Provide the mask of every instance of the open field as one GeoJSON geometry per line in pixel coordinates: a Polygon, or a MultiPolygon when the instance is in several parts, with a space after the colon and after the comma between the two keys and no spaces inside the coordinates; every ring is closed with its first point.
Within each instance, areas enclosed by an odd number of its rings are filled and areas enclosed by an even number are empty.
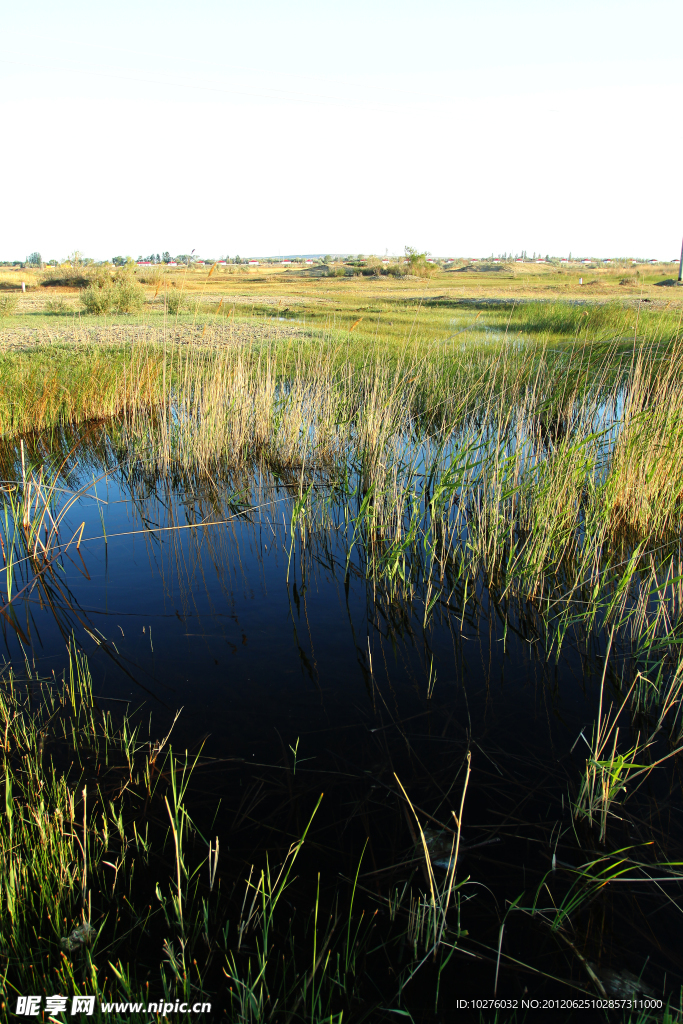
{"type": "MultiPolygon", "coordinates": [[[[0,322],[0,523],[5,809],[0,817],[2,970],[9,992],[91,992],[104,1001],[163,999],[212,1003],[214,1019],[234,1021],[449,1021],[454,998],[478,995],[512,1000],[501,1020],[523,1020],[522,996],[586,999],[583,1020],[681,1020],[683,969],[677,942],[683,893],[680,764],[683,704],[683,290],[656,286],[670,268],[571,270],[526,266],[485,271],[458,269],[424,278],[328,277],[307,271],[138,273],[145,300],[137,311],[96,316],[78,312],[79,292],[21,272],[29,290],[0,322]],[[617,1015],[600,1001],[623,1000],[617,1015]]],[[[121,1020],[163,1019],[157,1009],[119,1016],[121,1020]]],[[[462,1021],[494,1020],[475,1007],[462,1021]]],[[[0,285],[13,295],[14,271],[0,285]]]]}
{"type": "MultiPolygon", "coordinates": [[[[197,270],[137,268],[133,276],[144,288],[145,306],[139,315],[151,323],[168,320],[167,296],[179,293],[186,309],[180,313],[181,318],[209,322],[212,316],[277,316],[328,329],[347,328],[362,317],[357,329],[360,334],[400,340],[415,321],[416,306],[421,308],[417,326],[419,332],[431,331],[435,337],[448,334],[451,316],[487,300],[499,305],[532,300],[623,304],[626,308],[643,307],[672,311],[683,309],[683,290],[659,286],[676,278],[678,268],[668,264],[593,269],[580,267],[564,269],[548,265],[490,264],[487,271],[470,264],[451,271],[436,271],[428,277],[357,276],[335,277],[321,270],[233,267],[197,270]]],[[[73,316],[80,324],[98,322],[103,318],[89,318],[79,306],[80,288],[44,283],[52,277],[60,281],[59,272],[27,270],[0,271],[0,295],[14,295],[17,299],[16,314],[0,319],[0,331],[13,333],[17,329],[39,330],[55,334],[74,330],[73,316]],[[47,313],[46,306],[63,302],[62,313],[47,313]],[[20,292],[22,279],[27,285],[26,295],[20,292]]],[[[484,311],[483,317],[499,324],[502,316],[484,311]]],[[[118,317],[116,322],[139,322],[139,317],[118,317]]]]}

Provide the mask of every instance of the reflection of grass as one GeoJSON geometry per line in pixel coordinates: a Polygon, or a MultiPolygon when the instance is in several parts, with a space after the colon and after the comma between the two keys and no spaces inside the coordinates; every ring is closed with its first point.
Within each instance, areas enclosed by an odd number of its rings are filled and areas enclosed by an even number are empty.
{"type": "MultiPolygon", "coordinates": [[[[387,923],[354,910],[358,886],[358,871],[347,899],[342,888],[330,908],[322,905],[319,880],[311,915],[296,912],[294,867],[311,823],[274,864],[268,858],[235,888],[222,862],[220,845],[199,835],[186,807],[194,774],[202,772],[203,758],[175,757],[170,738],[147,738],[126,714],[119,722],[96,706],[87,661],[72,651],[68,675],[61,684],[32,678],[23,683],[10,673],[0,687],[0,722],[3,728],[4,812],[0,817],[1,955],[6,997],[13,1006],[18,995],[95,993],[99,1004],[141,1000],[140,1012],[96,1009],[95,1020],[146,1021],[148,1001],[204,1003],[214,1018],[256,1023],[289,1017],[339,1024],[354,1007],[401,1006],[401,991],[429,957],[445,967],[459,936],[445,921],[445,908],[407,889],[390,903],[387,923]],[[379,970],[392,963],[391,980],[379,990],[366,977],[368,960],[379,970]]],[[[179,1013],[179,1020],[194,1020],[197,1014],[179,1013]]],[[[448,896],[457,890],[450,876],[448,896]]]]}
{"type": "MultiPolygon", "coordinates": [[[[125,424],[129,444],[163,465],[248,466],[259,460],[280,473],[327,472],[336,489],[358,505],[345,519],[351,526],[351,546],[360,544],[370,552],[369,573],[410,589],[413,579],[427,573],[429,613],[448,573],[473,580],[482,572],[505,593],[552,600],[557,612],[587,591],[595,595],[605,559],[624,563],[608,606],[610,617],[622,613],[649,545],[678,537],[683,509],[683,429],[678,346],[662,347],[657,339],[634,356],[617,346],[594,354],[583,346],[476,344],[422,351],[414,347],[391,358],[367,358],[365,343],[346,332],[285,341],[208,348],[198,329],[194,346],[143,344],[95,349],[56,348],[4,357],[0,382],[0,425],[5,437],[62,423],[115,417],[125,424]]],[[[591,599],[585,619],[597,613],[591,599]]]]}
{"type": "MultiPolygon", "coordinates": [[[[85,966],[92,976],[91,963],[99,968],[100,990],[106,999],[133,999],[140,990],[144,970],[158,971],[157,962],[149,963],[148,937],[154,935],[155,949],[163,948],[163,968],[168,988],[174,998],[182,998],[188,984],[203,993],[200,998],[212,1001],[219,986],[213,979],[224,969],[233,988],[232,996],[224,994],[235,1020],[247,1019],[255,1022],[264,1018],[264,1008],[274,1003],[289,1010],[307,1005],[310,1020],[338,1020],[340,1011],[371,999],[363,985],[367,973],[375,980],[386,975],[386,966],[374,968],[373,950],[385,966],[388,957],[393,969],[391,996],[400,1008],[398,992],[404,987],[409,995],[412,972],[429,971],[436,951],[438,979],[447,968],[454,946],[467,946],[465,930],[459,924],[462,909],[464,927],[469,928],[466,892],[453,878],[462,808],[455,820],[455,828],[447,837],[445,857],[452,867],[441,880],[435,873],[431,837],[423,826],[418,807],[410,820],[415,833],[412,855],[416,849],[425,862],[428,878],[423,892],[410,892],[410,886],[389,897],[372,894],[390,921],[368,920],[341,899],[341,910],[327,897],[326,904],[315,890],[294,900],[291,886],[281,886],[296,857],[304,850],[297,842],[288,850],[281,851],[277,863],[285,866],[272,868],[261,862],[244,890],[238,881],[239,895],[235,901],[221,902],[228,886],[226,880],[220,890],[221,867],[214,888],[216,847],[194,835],[189,815],[191,800],[184,779],[191,778],[183,761],[166,762],[159,767],[158,787],[142,817],[137,813],[148,798],[144,785],[150,770],[145,762],[149,752],[140,745],[121,763],[112,755],[101,769],[106,787],[120,768],[122,775],[120,785],[130,781],[126,794],[112,800],[114,806],[106,821],[110,833],[109,846],[101,853],[100,795],[87,791],[86,812],[92,805],[93,823],[87,827],[89,847],[103,859],[90,856],[88,871],[92,889],[90,919],[100,934],[94,944],[67,950],[74,975],[85,966]],[[118,974],[107,973],[107,982],[101,981],[104,963],[113,963],[118,974]],[[266,955],[270,944],[271,949],[290,951],[285,962],[280,956],[266,955]],[[113,882],[110,874],[119,866],[110,903],[105,902],[113,882]],[[119,914],[124,892],[127,898],[120,919],[114,928],[115,912],[119,914]],[[160,822],[170,830],[165,844],[159,832],[160,822]],[[293,918],[290,903],[307,909],[293,918]],[[126,935],[126,929],[147,929],[141,934],[126,935]],[[142,834],[146,846],[138,845],[135,828],[142,834]],[[150,903],[157,916],[146,917],[150,903]],[[126,857],[120,856],[121,848],[128,841],[126,857]],[[405,959],[394,962],[402,949],[405,959]],[[148,822],[150,830],[142,832],[143,825],[148,822]],[[174,792],[176,774],[180,781],[174,792]],[[380,943],[377,927],[382,929],[380,943]],[[158,881],[160,897],[155,890],[158,881]]],[[[373,526],[371,506],[367,506],[360,522],[358,505],[353,507],[353,495],[342,491],[333,473],[334,465],[328,470],[319,464],[315,472],[316,486],[312,487],[307,504],[303,505],[302,477],[309,481],[304,464],[297,473],[281,474],[280,481],[293,484],[287,506],[291,516],[292,536],[297,542],[305,541],[302,555],[300,550],[298,573],[305,575],[300,560],[315,548],[315,532],[323,535],[331,520],[343,524],[345,515],[349,515],[348,539],[364,547],[364,556],[354,564],[354,570],[364,566],[371,577],[371,588],[391,605],[391,579],[373,568],[373,542],[377,549],[382,545],[377,522],[373,526]]],[[[140,443],[143,437],[150,439],[146,429],[136,436],[123,420],[98,429],[92,445],[86,440],[81,449],[82,464],[105,470],[118,454],[130,454],[139,445],[138,454],[128,468],[131,491],[134,497],[136,478],[141,494],[149,493],[156,483],[165,486],[172,479],[179,495],[188,490],[193,474],[199,494],[193,496],[199,501],[204,487],[206,506],[195,513],[195,521],[227,518],[216,495],[216,473],[180,457],[164,463],[168,455],[163,445],[146,452],[140,443]]],[[[468,574],[477,572],[477,562],[466,563],[467,574],[459,575],[459,567],[463,565],[463,550],[450,554],[442,551],[442,564],[432,556],[432,547],[438,544],[438,530],[426,534],[415,519],[415,531],[405,548],[405,580],[396,577],[395,592],[400,599],[402,591],[408,605],[411,593],[415,604],[423,601],[428,606],[428,581],[443,589],[443,597],[433,609],[431,619],[423,624],[421,606],[417,617],[418,630],[431,628],[432,619],[443,614],[444,601],[457,605],[464,589],[463,616],[467,602],[468,583],[473,601],[481,589],[481,573],[477,580],[468,574]]],[[[556,899],[561,919],[555,931],[574,922],[583,909],[616,885],[624,873],[614,859],[594,858],[595,863],[586,867],[565,899],[556,899]]],[[[619,619],[619,587],[636,587],[638,573],[628,564],[618,577],[618,567],[602,576],[607,594],[597,594],[588,612],[592,615],[605,614],[608,602],[616,600],[614,615],[619,619]]],[[[84,922],[79,897],[80,875],[74,870],[69,884],[77,892],[64,895],[62,904],[49,903],[48,910],[67,918],[67,922],[54,937],[55,947],[84,922]]],[[[83,763],[89,779],[98,778],[97,768],[101,754],[96,750],[98,741],[87,733],[83,739],[77,728],[80,760],[74,757],[76,765],[83,763]]],[[[510,581],[508,595],[501,594],[500,581],[491,580],[488,592],[513,626],[515,619],[515,602],[512,598],[514,580],[510,581]]],[[[77,440],[66,433],[59,464],[69,459],[64,474],[75,465],[78,451],[77,440]]],[[[661,722],[667,708],[675,718],[677,707],[677,691],[670,688],[661,697],[661,722]]],[[[432,480],[429,493],[435,500],[437,509],[443,500],[440,485],[447,491],[454,480],[432,480]]],[[[486,948],[493,963],[499,953],[504,968],[519,963],[495,946],[486,948]]],[[[542,597],[536,604],[551,622],[554,613],[551,602],[542,597]]],[[[71,846],[63,848],[59,855],[78,860],[79,845],[71,840],[71,846]]],[[[579,598],[570,613],[580,618],[586,612],[581,602],[586,591],[579,591],[579,598]]],[[[45,815],[64,813],[62,804],[52,804],[46,796],[45,815]]],[[[43,751],[52,751],[53,738],[38,720],[37,727],[45,732],[43,751]]],[[[217,565],[228,560],[227,549],[216,550],[210,557],[217,565]]],[[[82,701],[100,728],[89,690],[82,701]]],[[[68,782],[68,793],[82,793],[83,784],[79,778],[68,782]]],[[[249,478],[249,465],[233,467],[232,476],[249,478]]],[[[34,502],[17,504],[17,517],[21,523],[27,505],[33,514],[34,502]]],[[[64,992],[71,990],[67,967],[59,976],[64,992]]],[[[77,837],[82,835],[82,805],[77,804],[75,817],[78,823],[77,837]]],[[[128,750],[126,744],[113,737],[109,751],[128,750]]],[[[170,520],[175,500],[170,492],[160,505],[169,509],[170,520]]],[[[37,873],[40,867],[35,858],[26,858],[21,862],[37,873]]],[[[83,662],[73,661],[75,678],[86,673],[83,662]]],[[[562,584],[561,573],[554,579],[548,572],[544,586],[562,584]]],[[[61,766],[73,757],[69,746],[61,750],[61,766]]],[[[32,438],[31,452],[39,451],[45,439],[32,438]]],[[[30,924],[36,914],[32,904],[24,903],[30,924]]],[[[7,847],[6,864],[11,865],[11,858],[20,847],[7,847]]],[[[48,982],[40,978],[34,991],[45,991],[48,982]]],[[[16,798],[22,779],[15,783],[14,776],[10,783],[16,798]]],[[[54,951],[50,946],[44,961],[49,965],[54,951]]],[[[134,735],[134,727],[127,724],[123,735],[134,735]]],[[[31,764],[29,774],[36,772],[39,785],[43,777],[31,764]]],[[[653,610],[649,622],[656,625],[658,613],[653,610]]],[[[223,464],[222,471],[230,480],[230,467],[223,464]]],[[[33,749],[22,740],[15,748],[33,749]]],[[[47,932],[36,924],[36,934],[44,936],[47,932]]],[[[107,735],[114,736],[116,729],[108,724],[107,735]]],[[[280,504],[272,520],[277,523],[281,509],[280,504]]],[[[412,804],[406,790],[404,798],[408,807],[412,804]]],[[[158,523],[163,524],[156,516],[146,516],[158,523]]],[[[20,842],[30,842],[27,832],[20,842]]],[[[650,574],[646,573],[643,580],[649,584],[650,574]]],[[[298,780],[301,773],[297,770],[292,777],[298,780]]],[[[599,761],[608,760],[597,751],[599,761]]],[[[10,733],[10,750],[15,742],[10,733]]],[[[53,515],[58,515],[58,507],[53,507],[53,515]]],[[[661,602],[671,607],[665,596],[661,602]]],[[[41,817],[36,829],[45,823],[41,817]]],[[[141,502],[140,515],[146,510],[141,502]]],[[[12,722],[13,709],[7,714],[12,722]]],[[[265,516],[268,504],[260,512],[265,516]]],[[[613,746],[608,743],[610,757],[613,746]]],[[[48,842],[53,834],[47,831],[48,842]]]]}

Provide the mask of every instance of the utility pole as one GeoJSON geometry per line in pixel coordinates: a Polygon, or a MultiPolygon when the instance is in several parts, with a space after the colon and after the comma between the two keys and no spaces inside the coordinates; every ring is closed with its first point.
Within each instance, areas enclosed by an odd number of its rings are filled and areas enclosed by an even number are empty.
{"type": "Polygon", "coordinates": [[[683,243],[681,249],[681,254],[679,266],[678,284],[680,285],[683,284],[683,243]]]}

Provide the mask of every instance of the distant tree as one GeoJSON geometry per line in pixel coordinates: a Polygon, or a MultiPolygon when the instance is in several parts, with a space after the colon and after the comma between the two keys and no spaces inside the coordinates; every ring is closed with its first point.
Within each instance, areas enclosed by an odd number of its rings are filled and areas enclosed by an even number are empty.
{"type": "Polygon", "coordinates": [[[40,253],[36,251],[30,254],[26,261],[29,266],[36,267],[42,267],[42,257],[40,253]]]}
{"type": "Polygon", "coordinates": [[[161,261],[166,264],[172,262],[172,258],[169,252],[165,250],[162,254],[161,261]]]}
{"type": "Polygon", "coordinates": [[[55,267],[58,266],[58,262],[56,259],[52,259],[48,261],[47,262],[47,266],[55,267]]]}
{"type": "Polygon", "coordinates": [[[113,265],[118,267],[125,266],[127,258],[123,256],[115,256],[111,261],[113,265]]]}
{"type": "Polygon", "coordinates": [[[412,247],[406,246],[404,252],[409,265],[409,272],[414,275],[419,276],[428,276],[435,268],[434,264],[427,263],[427,259],[430,253],[426,252],[420,252],[412,247]]]}
{"type": "Polygon", "coordinates": [[[240,259],[239,255],[236,255],[233,262],[237,265],[240,265],[242,262],[241,257],[240,259]]]}

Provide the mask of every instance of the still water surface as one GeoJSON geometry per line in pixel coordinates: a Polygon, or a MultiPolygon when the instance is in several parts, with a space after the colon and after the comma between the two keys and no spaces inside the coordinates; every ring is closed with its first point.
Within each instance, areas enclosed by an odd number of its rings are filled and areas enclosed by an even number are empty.
{"type": "MultiPolygon", "coordinates": [[[[438,821],[449,821],[459,804],[465,753],[471,751],[473,772],[464,814],[465,863],[471,880],[466,911],[472,936],[496,948],[504,910],[522,893],[528,906],[555,856],[571,865],[580,863],[568,806],[587,756],[579,733],[590,734],[604,662],[604,637],[568,638],[559,656],[547,659],[531,618],[505,621],[480,586],[477,600],[464,608],[460,592],[444,596],[425,625],[425,601],[401,602],[374,588],[354,554],[349,562],[342,532],[322,531],[291,547],[289,489],[271,480],[254,487],[257,509],[241,515],[231,513],[230,489],[214,482],[212,503],[171,485],[129,488],[121,475],[97,483],[69,514],[71,531],[85,522],[80,552],[72,544],[54,583],[33,590],[17,615],[25,638],[4,624],[4,658],[20,672],[26,657],[41,676],[60,675],[68,662],[66,645],[72,634],[89,658],[97,699],[103,707],[137,709],[163,736],[181,709],[171,737],[176,750],[202,751],[218,768],[199,775],[197,821],[221,834],[221,847],[237,875],[262,852],[299,835],[317,795],[324,791],[309,862],[333,884],[339,875],[354,875],[366,838],[368,886],[379,887],[385,868],[411,857],[411,833],[395,795],[395,771],[417,804],[438,821]],[[291,796],[294,776],[302,790],[291,796]]],[[[662,919],[658,938],[626,933],[630,904],[614,900],[604,912],[599,954],[606,965],[639,975],[647,958],[650,981],[660,985],[664,971],[676,974],[666,938],[671,926],[662,919]]],[[[538,969],[585,986],[583,966],[542,929],[523,920],[507,952],[538,969]]],[[[458,991],[491,995],[491,964],[485,959],[458,972],[458,991]]],[[[547,981],[532,971],[507,971],[498,992],[547,991],[547,981]]]]}

